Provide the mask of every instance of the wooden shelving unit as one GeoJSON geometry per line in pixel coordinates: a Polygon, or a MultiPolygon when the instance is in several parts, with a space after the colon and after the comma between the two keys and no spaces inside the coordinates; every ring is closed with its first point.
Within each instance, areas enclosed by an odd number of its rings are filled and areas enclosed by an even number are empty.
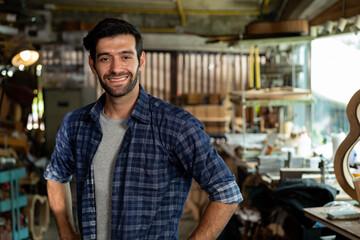
{"type": "Polygon", "coordinates": [[[11,147],[15,149],[17,153],[21,153],[26,154],[29,152],[29,149],[26,141],[22,139],[20,139],[4,136],[0,136],[0,145],[5,146],[11,147]]]}

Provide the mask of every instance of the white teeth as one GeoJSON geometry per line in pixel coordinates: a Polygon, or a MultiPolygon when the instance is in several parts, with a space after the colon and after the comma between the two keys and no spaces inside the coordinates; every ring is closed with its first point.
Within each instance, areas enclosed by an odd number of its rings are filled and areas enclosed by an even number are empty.
{"type": "Polygon", "coordinates": [[[126,77],[128,76],[125,76],[121,78],[120,79],[116,78],[117,79],[109,78],[110,81],[118,82],[116,81],[122,81],[128,78],[126,77]]]}

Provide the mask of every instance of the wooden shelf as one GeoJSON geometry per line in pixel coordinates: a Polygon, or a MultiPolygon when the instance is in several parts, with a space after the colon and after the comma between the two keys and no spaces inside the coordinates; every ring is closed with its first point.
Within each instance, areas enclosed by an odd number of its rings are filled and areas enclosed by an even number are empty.
{"type": "MultiPolygon", "coordinates": [[[[241,104],[248,107],[263,106],[274,106],[272,107],[279,106],[285,106],[297,104],[311,104],[315,103],[315,99],[311,98],[307,99],[303,99],[289,100],[251,100],[247,101],[243,104],[241,104]]],[[[237,102],[236,102],[236,103],[240,104],[237,102]]]]}
{"type": "Polygon", "coordinates": [[[273,89],[248,90],[244,92],[240,91],[230,92],[230,99],[233,103],[242,105],[250,107],[259,106],[284,106],[296,104],[311,104],[315,102],[315,99],[312,98],[310,91],[305,89],[289,88],[277,88],[273,89]]]}
{"type": "Polygon", "coordinates": [[[276,88],[258,89],[260,90],[255,89],[247,90],[243,92],[244,91],[234,91],[230,92],[230,97],[233,98],[237,98],[241,99],[244,98],[247,100],[285,100],[304,99],[309,98],[311,95],[311,91],[304,89],[288,87],[279,87],[281,88],[276,88]]]}
{"type": "Polygon", "coordinates": [[[231,120],[231,116],[227,116],[223,117],[199,117],[198,120],[200,120],[202,122],[230,122],[231,120]]]}
{"type": "Polygon", "coordinates": [[[26,154],[29,152],[28,146],[25,140],[21,139],[14,138],[10,137],[6,137],[2,136],[0,138],[0,145],[4,146],[5,145],[6,145],[15,149],[17,151],[15,152],[26,154]]]}
{"type": "Polygon", "coordinates": [[[267,64],[261,65],[261,74],[280,74],[293,73],[291,72],[295,71],[295,73],[303,72],[304,71],[303,66],[299,64],[295,64],[294,66],[290,64],[285,63],[287,64],[281,63],[283,64],[267,64]]]}

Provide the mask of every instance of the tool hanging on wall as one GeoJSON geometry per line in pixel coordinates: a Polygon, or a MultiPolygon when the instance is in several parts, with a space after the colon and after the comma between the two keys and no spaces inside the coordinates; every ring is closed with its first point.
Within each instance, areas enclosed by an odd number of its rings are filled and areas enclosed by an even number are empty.
{"type": "Polygon", "coordinates": [[[249,54],[249,65],[248,69],[249,81],[249,87],[251,90],[254,86],[254,61],[253,50],[254,48],[251,44],[249,54]]]}
{"type": "Polygon", "coordinates": [[[259,50],[257,46],[255,46],[255,85],[256,89],[260,89],[261,87],[260,69],[260,61],[259,50]]]}
{"type": "Polygon", "coordinates": [[[249,87],[250,89],[254,88],[254,70],[255,70],[255,87],[256,89],[260,89],[261,87],[260,68],[260,61],[259,50],[257,46],[254,47],[253,45],[250,46],[249,57],[249,87]],[[255,69],[254,69],[254,65],[255,65],[255,69]],[[254,52],[255,49],[255,54],[254,52]]]}

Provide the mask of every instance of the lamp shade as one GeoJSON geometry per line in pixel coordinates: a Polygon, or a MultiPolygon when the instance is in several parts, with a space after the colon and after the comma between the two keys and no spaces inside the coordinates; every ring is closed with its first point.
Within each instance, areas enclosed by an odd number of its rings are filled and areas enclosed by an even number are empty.
{"type": "Polygon", "coordinates": [[[38,60],[39,56],[39,54],[32,46],[28,45],[20,45],[14,49],[11,60],[12,65],[16,67],[19,67],[20,65],[29,66],[33,64],[38,60]]]}

